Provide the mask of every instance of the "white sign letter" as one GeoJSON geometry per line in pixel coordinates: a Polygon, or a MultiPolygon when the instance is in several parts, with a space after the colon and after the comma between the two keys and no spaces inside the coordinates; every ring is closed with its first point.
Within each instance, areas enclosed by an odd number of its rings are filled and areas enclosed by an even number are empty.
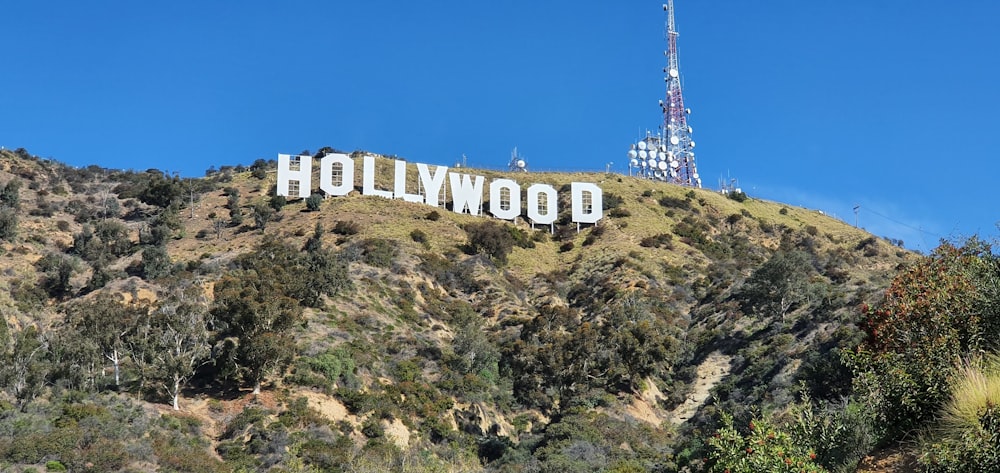
{"type": "Polygon", "coordinates": [[[590,183],[586,183],[572,182],[571,187],[572,217],[572,221],[578,223],[595,223],[602,218],[603,208],[603,198],[602,189],[597,185],[590,183]]]}
{"type": "Polygon", "coordinates": [[[539,224],[551,224],[556,221],[558,213],[557,207],[558,203],[557,190],[550,185],[544,184],[532,184],[527,191],[527,211],[529,219],[534,223],[539,224]],[[539,199],[544,193],[544,202],[539,199]],[[545,212],[540,212],[544,208],[545,212]]]}
{"type": "Polygon", "coordinates": [[[437,166],[433,178],[430,174],[429,169],[427,164],[417,163],[417,167],[425,194],[425,203],[438,208],[438,201],[441,189],[445,179],[447,168],[446,166],[437,166]]]}
{"type": "Polygon", "coordinates": [[[375,189],[375,178],[376,170],[375,157],[366,154],[363,159],[363,195],[372,195],[392,199],[394,194],[390,191],[375,189]]]}
{"type": "Polygon", "coordinates": [[[311,190],[311,156],[295,156],[294,159],[290,155],[278,154],[277,181],[277,185],[276,194],[281,196],[306,198],[310,196],[311,190]],[[289,185],[292,180],[297,181],[297,195],[290,195],[289,190],[289,185]],[[292,163],[296,163],[295,169],[293,169],[292,163]]]}
{"type": "Polygon", "coordinates": [[[406,193],[406,161],[400,160],[395,160],[395,180],[394,184],[395,194],[395,198],[402,199],[407,202],[422,203],[423,201],[423,196],[416,194],[410,194],[406,193]]]}
{"type": "Polygon", "coordinates": [[[344,196],[350,193],[354,185],[354,160],[347,155],[337,153],[335,154],[328,154],[321,159],[320,180],[320,189],[330,196],[344,196]],[[335,184],[333,180],[334,167],[335,163],[340,165],[340,182],[335,184]]]}
{"type": "Polygon", "coordinates": [[[495,217],[506,220],[513,220],[521,214],[520,195],[520,187],[515,181],[508,179],[499,179],[491,182],[490,187],[490,211],[495,217]],[[507,189],[507,199],[502,199],[502,190],[507,189]],[[507,204],[507,209],[504,208],[504,204],[507,204]]]}
{"type": "Polygon", "coordinates": [[[467,206],[471,215],[479,215],[480,211],[482,196],[482,191],[484,180],[484,176],[471,176],[464,174],[449,173],[449,177],[452,191],[453,211],[457,213],[464,213],[464,210],[467,206]]]}

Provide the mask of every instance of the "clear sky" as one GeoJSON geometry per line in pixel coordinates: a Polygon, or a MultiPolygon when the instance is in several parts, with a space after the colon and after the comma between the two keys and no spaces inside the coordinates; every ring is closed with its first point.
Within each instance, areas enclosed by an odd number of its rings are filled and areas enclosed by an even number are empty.
{"type": "MultiPolygon", "coordinates": [[[[199,177],[208,168],[329,146],[346,151],[362,149],[427,163],[452,165],[465,153],[470,166],[504,168],[515,145],[534,170],[604,170],[606,166],[625,174],[628,145],[661,122],[657,100],[663,96],[664,13],[659,1],[566,0],[489,2],[461,1],[176,1],[164,2],[104,1],[7,2],[0,18],[0,145],[73,164],[138,169],[154,168],[199,177]]],[[[700,173],[707,187],[717,188],[720,178],[735,177],[750,196],[819,209],[854,224],[854,205],[859,205],[859,223],[877,235],[903,239],[909,247],[927,252],[942,238],[997,235],[997,143],[1000,107],[1000,2],[993,0],[928,1],[924,0],[675,0],[681,70],[700,173]]]]}

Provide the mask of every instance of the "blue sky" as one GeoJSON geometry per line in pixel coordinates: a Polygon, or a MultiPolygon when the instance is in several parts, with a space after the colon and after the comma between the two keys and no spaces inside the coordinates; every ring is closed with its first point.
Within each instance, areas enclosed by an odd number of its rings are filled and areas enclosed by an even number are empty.
{"type": "MultiPolygon", "coordinates": [[[[212,165],[245,163],[327,146],[397,155],[412,161],[451,165],[465,153],[471,166],[504,167],[515,145],[535,170],[603,170],[608,163],[624,174],[628,144],[661,122],[657,100],[663,96],[663,12],[659,1],[607,1],[409,2],[408,1],[14,2],[4,7],[0,37],[0,145],[74,164],[137,169],[156,168],[197,177],[212,165]]],[[[1000,1],[970,0],[947,3],[918,0],[849,0],[834,2],[791,0],[676,0],[681,70],[700,172],[707,187],[717,187],[720,178],[735,177],[751,196],[819,209],[854,223],[853,206],[860,205],[859,223],[877,235],[903,239],[910,248],[928,251],[942,238],[996,235],[996,192],[1000,65],[1000,1]]]]}

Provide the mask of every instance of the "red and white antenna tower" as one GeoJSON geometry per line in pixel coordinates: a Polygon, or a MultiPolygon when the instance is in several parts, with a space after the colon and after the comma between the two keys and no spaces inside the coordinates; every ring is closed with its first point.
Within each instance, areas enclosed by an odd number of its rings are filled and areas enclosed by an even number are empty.
{"type": "Polygon", "coordinates": [[[675,28],[673,0],[669,0],[663,7],[667,14],[665,37],[668,47],[664,53],[667,58],[667,65],[664,69],[666,86],[665,98],[659,101],[664,119],[657,135],[649,133],[633,145],[628,154],[630,159],[630,169],[637,169],[639,176],[700,188],[701,180],[696,168],[694,151],[695,143],[691,137],[693,130],[688,124],[688,116],[691,112],[690,108],[685,108],[682,93],[677,42],[678,33],[675,28]]]}

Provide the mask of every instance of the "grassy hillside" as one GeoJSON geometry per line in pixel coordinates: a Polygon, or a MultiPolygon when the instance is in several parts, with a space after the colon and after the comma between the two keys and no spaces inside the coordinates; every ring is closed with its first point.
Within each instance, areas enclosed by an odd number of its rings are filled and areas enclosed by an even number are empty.
{"type": "Polygon", "coordinates": [[[554,231],[416,204],[353,193],[316,202],[274,198],[274,163],[222,169],[200,179],[178,179],[154,170],[138,172],[73,167],[8,150],[0,151],[0,190],[11,189],[0,215],[0,306],[7,349],[0,401],[0,464],[15,471],[54,461],[78,471],[233,471],[668,471],[705,469],[706,439],[730,415],[742,423],[764,412],[785,411],[805,398],[829,406],[852,393],[852,374],[840,355],[862,342],[860,305],[876,303],[898,269],[918,260],[918,256],[815,210],[611,174],[509,174],[479,170],[465,172],[563,187],[574,181],[599,183],[604,193],[605,219],[578,229],[563,211],[554,231]],[[190,372],[180,385],[179,411],[174,411],[166,360],[144,344],[182,321],[201,323],[184,339],[190,372]],[[282,342],[260,345],[258,356],[274,358],[263,370],[261,394],[251,394],[255,379],[242,351],[262,332],[282,342]],[[259,332],[235,330],[243,313],[277,318],[259,332]],[[105,337],[123,319],[119,336],[105,337]],[[113,380],[117,355],[120,380],[113,380]]]}

